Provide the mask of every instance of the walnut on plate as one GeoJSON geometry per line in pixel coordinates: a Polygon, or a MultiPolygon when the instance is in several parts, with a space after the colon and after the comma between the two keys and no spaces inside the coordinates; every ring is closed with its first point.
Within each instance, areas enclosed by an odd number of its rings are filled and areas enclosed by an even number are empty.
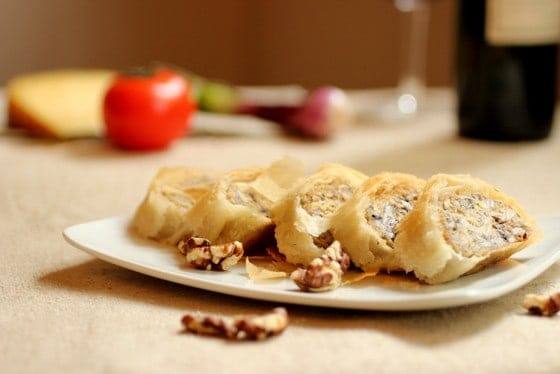
{"type": "Polygon", "coordinates": [[[321,256],[311,261],[307,267],[298,269],[291,273],[291,278],[301,290],[312,292],[322,292],[332,290],[342,285],[342,276],[348,269],[350,265],[350,258],[341,248],[340,242],[335,240],[324,252],[321,256]]]}
{"type": "Polygon", "coordinates": [[[196,237],[190,237],[182,240],[177,244],[180,251],[185,257],[188,263],[197,269],[208,270],[227,270],[234,266],[242,258],[244,251],[242,243],[238,241],[228,243],[212,245],[208,239],[196,237]]]}

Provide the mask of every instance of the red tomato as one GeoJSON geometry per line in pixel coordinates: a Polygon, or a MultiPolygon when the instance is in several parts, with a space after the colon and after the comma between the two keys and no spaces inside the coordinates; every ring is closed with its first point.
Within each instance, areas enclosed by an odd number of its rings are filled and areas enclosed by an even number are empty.
{"type": "Polygon", "coordinates": [[[105,95],[103,108],[104,112],[106,135],[113,143],[122,148],[134,150],[153,150],[167,147],[172,141],[187,134],[190,127],[190,120],[195,109],[195,103],[191,96],[189,84],[181,75],[167,68],[158,68],[154,70],[142,70],[138,73],[122,73],[117,76],[105,95]]]}

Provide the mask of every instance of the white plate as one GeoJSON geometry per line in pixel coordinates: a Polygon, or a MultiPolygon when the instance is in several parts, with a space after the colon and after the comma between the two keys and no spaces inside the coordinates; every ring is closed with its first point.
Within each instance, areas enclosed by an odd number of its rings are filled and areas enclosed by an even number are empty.
{"type": "Polygon", "coordinates": [[[113,264],[154,277],[206,290],[243,297],[276,302],[325,307],[372,310],[424,310],[465,305],[482,302],[501,296],[522,286],[534,279],[560,258],[560,217],[542,219],[539,223],[544,233],[544,240],[518,253],[508,260],[475,274],[441,285],[418,285],[414,282],[387,282],[387,277],[381,282],[374,277],[341,287],[333,291],[321,293],[306,293],[300,291],[290,279],[259,281],[253,281],[248,278],[243,263],[226,272],[203,271],[190,268],[173,248],[160,247],[151,242],[138,239],[128,232],[129,217],[115,217],[76,225],[66,229],[63,234],[66,240],[72,245],[98,258],[113,264]]]}

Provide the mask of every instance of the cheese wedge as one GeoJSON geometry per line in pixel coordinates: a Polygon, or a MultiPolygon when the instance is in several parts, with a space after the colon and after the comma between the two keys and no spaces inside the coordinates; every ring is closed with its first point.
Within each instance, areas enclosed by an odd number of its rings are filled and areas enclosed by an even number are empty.
{"type": "Polygon", "coordinates": [[[75,69],[67,70],[57,70],[26,74],[14,78],[7,84],[8,122],[9,127],[25,129],[33,135],[65,139],[100,136],[103,132],[103,125],[102,104],[105,93],[115,73],[109,70],[75,69]]]}

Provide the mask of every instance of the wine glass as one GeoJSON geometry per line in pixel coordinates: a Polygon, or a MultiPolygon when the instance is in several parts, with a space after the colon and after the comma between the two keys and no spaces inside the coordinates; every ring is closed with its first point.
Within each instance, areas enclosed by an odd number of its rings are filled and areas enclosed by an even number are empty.
{"type": "Polygon", "coordinates": [[[425,97],[426,85],[425,81],[426,59],[430,12],[430,0],[392,0],[400,15],[400,69],[397,86],[389,101],[384,103],[377,111],[376,116],[385,121],[396,121],[413,117],[421,110],[425,103],[425,97]]]}

